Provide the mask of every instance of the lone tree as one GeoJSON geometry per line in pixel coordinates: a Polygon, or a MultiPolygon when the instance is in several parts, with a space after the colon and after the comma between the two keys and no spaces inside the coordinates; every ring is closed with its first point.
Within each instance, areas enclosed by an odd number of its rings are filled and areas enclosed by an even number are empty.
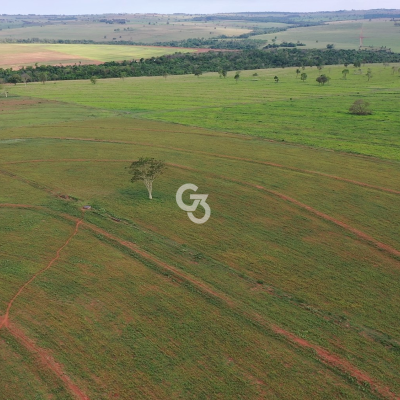
{"type": "Polygon", "coordinates": [[[303,72],[301,75],[301,79],[304,83],[306,81],[307,77],[307,73],[303,72]]]}
{"type": "Polygon", "coordinates": [[[347,69],[343,69],[342,72],[343,78],[346,79],[347,79],[347,75],[349,74],[349,70],[347,69]]]}
{"type": "Polygon", "coordinates": [[[369,82],[372,77],[372,71],[369,67],[366,74],[366,75],[368,79],[369,82]]]}
{"type": "Polygon", "coordinates": [[[47,73],[45,72],[41,72],[39,75],[39,79],[44,85],[47,80],[47,73]]]}
{"type": "Polygon", "coordinates": [[[300,69],[297,68],[296,71],[296,78],[298,78],[298,76],[300,73],[301,72],[300,69]]]}
{"type": "Polygon", "coordinates": [[[318,77],[317,76],[316,80],[320,85],[322,85],[320,84],[325,85],[325,83],[329,82],[330,78],[325,75],[322,75],[318,77]]]}
{"type": "Polygon", "coordinates": [[[240,78],[240,71],[237,71],[234,77],[234,78],[236,82],[237,84],[240,78]]]}
{"type": "Polygon", "coordinates": [[[31,81],[32,79],[30,75],[26,73],[23,73],[21,76],[21,78],[25,85],[26,86],[28,81],[31,81]]]}
{"type": "Polygon", "coordinates": [[[153,158],[142,157],[137,161],[135,161],[130,165],[129,170],[132,175],[131,182],[143,181],[148,191],[149,195],[149,199],[152,199],[152,191],[153,181],[166,170],[166,166],[164,162],[153,158]]]}
{"type": "Polygon", "coordinates": [[[274,76],[274,79],[277,84],[279,81],[279,77],[278,76],[274,76]]]}
{"type": "Polygon", "coordinates": [[[90,77],[90,81],[92,84],[96,84],[97,82],[97,78],[94,76],[92,76],[90,77]]]}
{"type": "Polygon", "coordinates": [[[349,109],[349,111],[351,114],[360,115],[370,115],[373,113],[372,112],[369,107],[369,103],[368,102],[361,99],[357,100],[356,100],[349,109]]]}

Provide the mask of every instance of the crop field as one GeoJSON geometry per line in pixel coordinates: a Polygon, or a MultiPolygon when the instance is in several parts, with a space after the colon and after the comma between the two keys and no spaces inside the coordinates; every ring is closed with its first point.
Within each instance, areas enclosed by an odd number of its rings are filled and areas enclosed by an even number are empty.
{"type": "Polygon", "coordinates": [[[181,51],[188,52],[192,52],[197,50],[164,47],[148,46],[138,46],[83,44],[26,44],[2,43],[0,46],[0,51],[2,55],[0,62],[0,68],[10,68],[18,69],[23,66],[31,66],[37,63],[40,65],[56,65],[60,64],[65,65],[78,63],[89,64],[98,64],[109,61],[118,61],[156,57],[181,51]]]}
{"type": "Polygon", "coordinates": [[[360,34],[364,37],[363,42],[363,46],[377,48],[384,47],[389,48],[394,52],[400,52],[400,26],[395,26],[393,21],[377,19],[379,20],[338,21],[330,22],[323,25],[295,28],[285,31],[273,34],[260,35],[252,36],[253,39],[259,39],[268,40],[268,43],[272,43],[272,39],[277,38],[276,43],[287,42],[295,42],[299,41],[307,45],[307,48],[326,48],[327,44],[334,44],[337,49],[358,49],[360,45],[360,34]]]}
{"type": "Polygon", "coordinates": [[[76,21],[63,24],[50,24],[36,25],[21,27],[0,30],[0,39],[27,39],[36,38],[41,39],[84,40],[105,41],[122,40],[149,43],[164,41],[179,40],[191,38],[212,38],[220,35],[235,36],[252,31],[242,23],[241,27],[235,26],[231,26],[227,23],[223,25],[219,23],[207,22],[195,22],[182,20],[169,22],[166,18],[160,21],[154,18],[143,20],[132,20],[132,22],[123,25],[117,24],[109,24],[96,22],[76,21]]]}
{"type": "MultiPolygon", "coordinates": [[[[227,399],[397,399],[400,395],[400,324],[400,236],[400,159],[399,76],[390,66],[362,65],[362,75],[352,67],[346,81],[341,74],[342,66],[327,67],[322,71],[333,78],[322,87],[314,79],[321,73],[314,68],[305,68],[309,78],[303,83],[292,68],[242,72],[237,84],[231,71],[225,80],[216,74],[100,80],[94,85],[87,81],[7,85],[9,96],[0,98],[0,388],[0,399],[227,399]],[[176,190],[185,183],[196,184],[212,209],[209,222],[195,226],[175,202],[176,190]],[[154,182],[154,199],[149,201],[144,183],[131,183],[126,167],[140,157],[153,157],[166,161],[168,170],[154,182]],[[352,102],[359,98],[370,101],[373,115],[355,117],[347,112],[352,102]],[[364,70],[371,68],[374,75],[368,83],[364,70]]],[[[188,192],[183,201],[190,203],[188,192]]]]}

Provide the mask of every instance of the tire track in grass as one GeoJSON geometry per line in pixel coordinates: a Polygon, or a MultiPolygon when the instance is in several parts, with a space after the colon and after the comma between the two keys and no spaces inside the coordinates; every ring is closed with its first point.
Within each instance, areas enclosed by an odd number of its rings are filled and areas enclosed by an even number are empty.
{"type": "Polygon", "coordinates": [[[317,345],[311,343],[271,323],[255,313],[245,311],[245,306],[232,300],[226,295],[220,292],[214,290],[202,282],[187,274],[182,272],[142,250],[133,243],[123,240],[107,232],[100,228],[84,224],[84,226],[105,237],[112,240],[129,249],[166,270],[194,285],[204,293],[222,300],[228,307],[241,314],[252,321],[256,321],[268,330],[274,332],[299,348],[303,348],[315,351],[319,359],[329,367],[333,367],[354,378],[363,386],[367,385],[384,399],[399,400],[400,398],[393,393],[389,388],[377,382],[366,373],[354,366],[346,360],[339,357],[325,349],[317,345]]]}
{"type": "MultiPolygon", "coordinates": [[[[268,189],[260,185],[256,185],[251,183],[215,174],[208,173],[208,175],[216,178],[225,180],[261,190],[274,196],[291,203],[313,214],[326,221],[328,221],[354,234],[364,241],[367,242],[375,247],[388,253],[392,256],[394,256],[400,260],[400,251],[384,243],[377,240],[371,236],[343,222],[320,211],[289,196],[273,190],[268,189]]],[[[176,164],[167,164],[178,168],[190,170],[190,171],[203,173],[202,171],[194,169],[190,167],[183,166],[176,164]]]]}
{"type": "MultiPolygon", "coordinates": [[[[127,144],[135,145],[139,146],[159,148],[183,152],[191,154],[201,154],[210,157],[241,161],[248,163],[262,165],[301,173],[310,175],[314,175],[336,180],[363,187],[396,195],[400,195],[400,191],[393,189],[374,185],[359,181],[328,174],[322,172],[299,168],[276,163],[258,160],[254,160],[246,158],[206,152],[198,150],[191,150],[187,149],[142,142],[110,140],[105,139],[85,138],[57,137],[26,137],[22,139],[36,140],[39,139],[43,140],[47,139],[54,140],[82,141],[104,143],[127,144]]],[[[9,163],[18,163],[18,161],[13,162],[6,162],[9,163]]]]}
{"type": "MultiPolygon", "coordinates": [[[[20,288],[9,302],[4,316],[0,318],[0,329],[5,328],[29,351],[37,356],[38,360],[54,373],[59,379],[61,379],[70,392],[79,400],[90,400],[72,381],[65,373],[62,366],[56,362],[49,352],[39,347],[31,340],[19,329],[13,324],[10,323],[9,318],[10,311],[15,301],[32,282],[46,271],[50,269],[59,258],[62,251],[78,233],[79,227],[82,223],[84,218],[84,209],[82,212],[82,217],[76,221],[75,229],[62,246],[58,249],[54,258],[42,269],[36,273],[23,285],[20,288]]],[[[34,207],[27,205],[22,205],[2,204],[1,207],[24,208],[42,208],[40,207],[34,207]]]]}
{"type": "MultiPolygon", "coordinates": [[[[332,353],[318,345],[316,345],[289,332],[270,322],[257,313],[247,311],[247,307],[239,301],[232,300],[229,296],[214,289],[200,280],[160,260],[156,257],[139,248],[136,244],[125,240],[117,236],[112,234],[97,226],[67,214],[59,213],[41,206],[33,206],[21,204],[0,204],[1,207],[32,209],[38,209],[45,210],[52,214],[74,222],[78,225],[80,220],[83,227],[116,243],[128,249],[165,270],[195,286],[199,291],[215,298],[226,304],[229,308],[253,322],[255,322],[265,329],[277,335],[295,347],[311,351],[316,354],[318,359],[324,364],[339,371],[343,374],[350,376],[365,387],[369,387],[373,393],[377,394],[381,399],[399,400],[400,398],[387,387],[375,380],[366,373],[356,367],[346,360],[332,353]]],[[[11,333],[15,332],[17,338],[21,340],[28,349],[31,345],[28,339],[22,335],[11,326],[11,333]]],[[[87,400],[87,397],[77,397],[81,400],[87,400]]]]}
{"type": "Polygon", "coordinates": [[[213,288],[192,276],[160,260],[151,254],[139,248],[136,244],[122,239],[108,232],[103,229],[89,223],[84,223],[83,227],[87,228],[131,250],[140,256],[166,270],[183,279],[198,288],[202,292],[223,301],[228,307],[241,314],[252,321],[257,321],[268,330],[273,332],[279,335],[298,347],[315,351],[321,361],[325,364],[353,377],[362,385],[368,384],[373,390],[385,399],[396,400],[400,400],[390,389],[377,382],[366,373],[354,366],[346,360],[339,357],[319,346],[311,343],[271,323],[256,313],[246,311],[246,305],[231,299],[228,295],[213,289],[213,288]]]}
{"type": "Polygon", "coordinates": [[[270,326],[274,332],[285,337],[287,339],[292,343],[301,347],[315,351],[319,358],[323,362],[328,366],[332,366],[337,368],[346,374],[348,374],[354,378],[365,387],[367,385],[383,398],[393,400],[399,400],[400,397],[391,391],[390,388],[379,384],[368,375],[354,366],[348,361],[333,354],[321,347],[313,344],[306,340],[298,337],[291,333],[275,325],[270,326]]]}
{"type": "MultiPolygon", "coordinates": [[[[30,185],[35,188],[44,190],[49,193],[55,196],[60,197],[67,200],[70,196],[61,196],[60,193],[57,193],[50,189],[36,183],[27,179],[19,177],[19,176],[9,172],[0,170],[0,173],[4,173],[6,175],[19,180],[30,185]]],[[[101,162],[130,162],[133,160],[95,160],[101,162]]],[[[190,169],[190,167],[185,167],[180,165],[174,164],[169,164],[172,166],[182,169],[190,169]]],[[[82,159],[74,160],[74,161],[85,162],[94,161],[92,160],[82,159]]],[[[51,162],[60,161],[58,160],[51,160],[51,162]]],[[[242,186],[246,182],[241,182],[242,186]]],[[[43,160],[35,160],[39,161],[43,162],[43,160]]],[[[273,294],[276,296],[280,297],[279,295],[273,294]]],[[[397,341],[395,345],[398,345],[397,341]]],[[[297,307],[299,305],[296,303],[297,307]]],[[[361,327],[364,329],[366,327],[361,327]]],[[[374,337],[371,338],[375,340],[374,337]]],[[[272,293],[268,291],[270,294],[272,293]]],[[[262,187],[257,187],[260,188],[262,187]]]]}
{"type": "Polygon", "coordinates": [[[52,355],[49,351],[39,347],[30,339],[18,328],[13,324],[11,322],[8,326],[8,330],[12,336],[16,339],[29,351],[37,356],[39,363],[45,366],[55,374],[65,385],[77,400],[89,400],[89,397],[85,395],[79,387],[75,384],[73,382],[65,372],[62,365],[56,362],[52,355]]]}
{"type": "MultiPolygon", "coordinates": [[[[207,173],[207,176],[228,181],[261,190],[269,194],[291,203],[315,215],[324,220],[334,224],[355,235],[363,241],[368,243],[374,247],[389,254],[400,260],[400,251],[389,245],[377,240],[366,233],[320,211],[291,197],[276,191],[264,187],[259,185],[212,173],[207,173]]],[[[40,163],[51,162],[49,163],[68,162],[130,162],[133,160],[118,160],[96,159],[50,159],[48,160],[33,160],[15,161],[4,163],[7,164],[40,163]]],[[[204,171],[173,163],[167,163],[167,165],[181,169],[199,173],[204,175],[204,171]]],[[[22,180],[26,178],[21,178],[22,180]]]]}
{"type": "Polygon", "coordinates": [[[84,215],[81,219],[77,221],[74,232],[70,235],[65,243],[57,250],[56,255],[48,264],[48,265],[35,274],[23,285],[20,288],[8,304],[5,315],[3,316],[3,320],[0,326],[0,330],[3,326],[8,327],[9,318],[9,314],[12,306],[15,301],[22,293],[26,288],[28,286],[40,275],[52,267],[55,262],[59,259],[61,251],[69,244],[73,237],[77,234],[79,227],[83,221],[84,215]]]}

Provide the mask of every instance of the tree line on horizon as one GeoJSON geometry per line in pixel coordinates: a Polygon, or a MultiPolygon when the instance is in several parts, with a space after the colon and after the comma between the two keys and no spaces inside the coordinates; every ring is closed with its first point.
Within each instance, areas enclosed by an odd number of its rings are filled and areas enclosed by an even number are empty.
{"type": "Polygon", "coordinates": [[[383,51],[360,50],[310,49],[305,50],[296,48],[281,48],[270,50],[248,50],[233,52],[180,53],[145,59],[116,62],[108,62],[98,65],[90,64],[60,65],[39,65],[24,67],[16,71],[11,68],[0,68],[0,78],[3,83],[38,82],[61,80],[70,80],[89,79],[94,76],[99,79],[106,78],[116,78],[150,76],[159,76],[193,74],[198,76],[205,72],[211,72],[293,67],[307,67],[344,64],[357,66],[366,63],[386,63],[400,62],[400,54],[383,51]]]}

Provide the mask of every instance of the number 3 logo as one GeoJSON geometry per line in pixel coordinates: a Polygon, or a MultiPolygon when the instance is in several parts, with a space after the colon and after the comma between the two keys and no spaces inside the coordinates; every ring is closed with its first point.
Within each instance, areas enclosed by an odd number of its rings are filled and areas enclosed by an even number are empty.
{"type": "Polygon", "coordinates": [[[182,198],[183,194],[186,190],[193,190],[195,193],[198,189],[197,185],[191,184],[185,184],[179,188],[176,194],[176,201],[178,205],[182,210],[187,212],[189,219],[193,222],[197,224],[203,224],[208,221],[211,215],[211,210],[209,206],[206,201],[208,197],[208,194],[191,194],[189,199],[194,200],[193,205],[187,205],[183,202],[182,198]],[[204,217],[200,219],[195,217],[193,213],[197,208],[199,204],[204,208],[205,212],[204,217]]]}

